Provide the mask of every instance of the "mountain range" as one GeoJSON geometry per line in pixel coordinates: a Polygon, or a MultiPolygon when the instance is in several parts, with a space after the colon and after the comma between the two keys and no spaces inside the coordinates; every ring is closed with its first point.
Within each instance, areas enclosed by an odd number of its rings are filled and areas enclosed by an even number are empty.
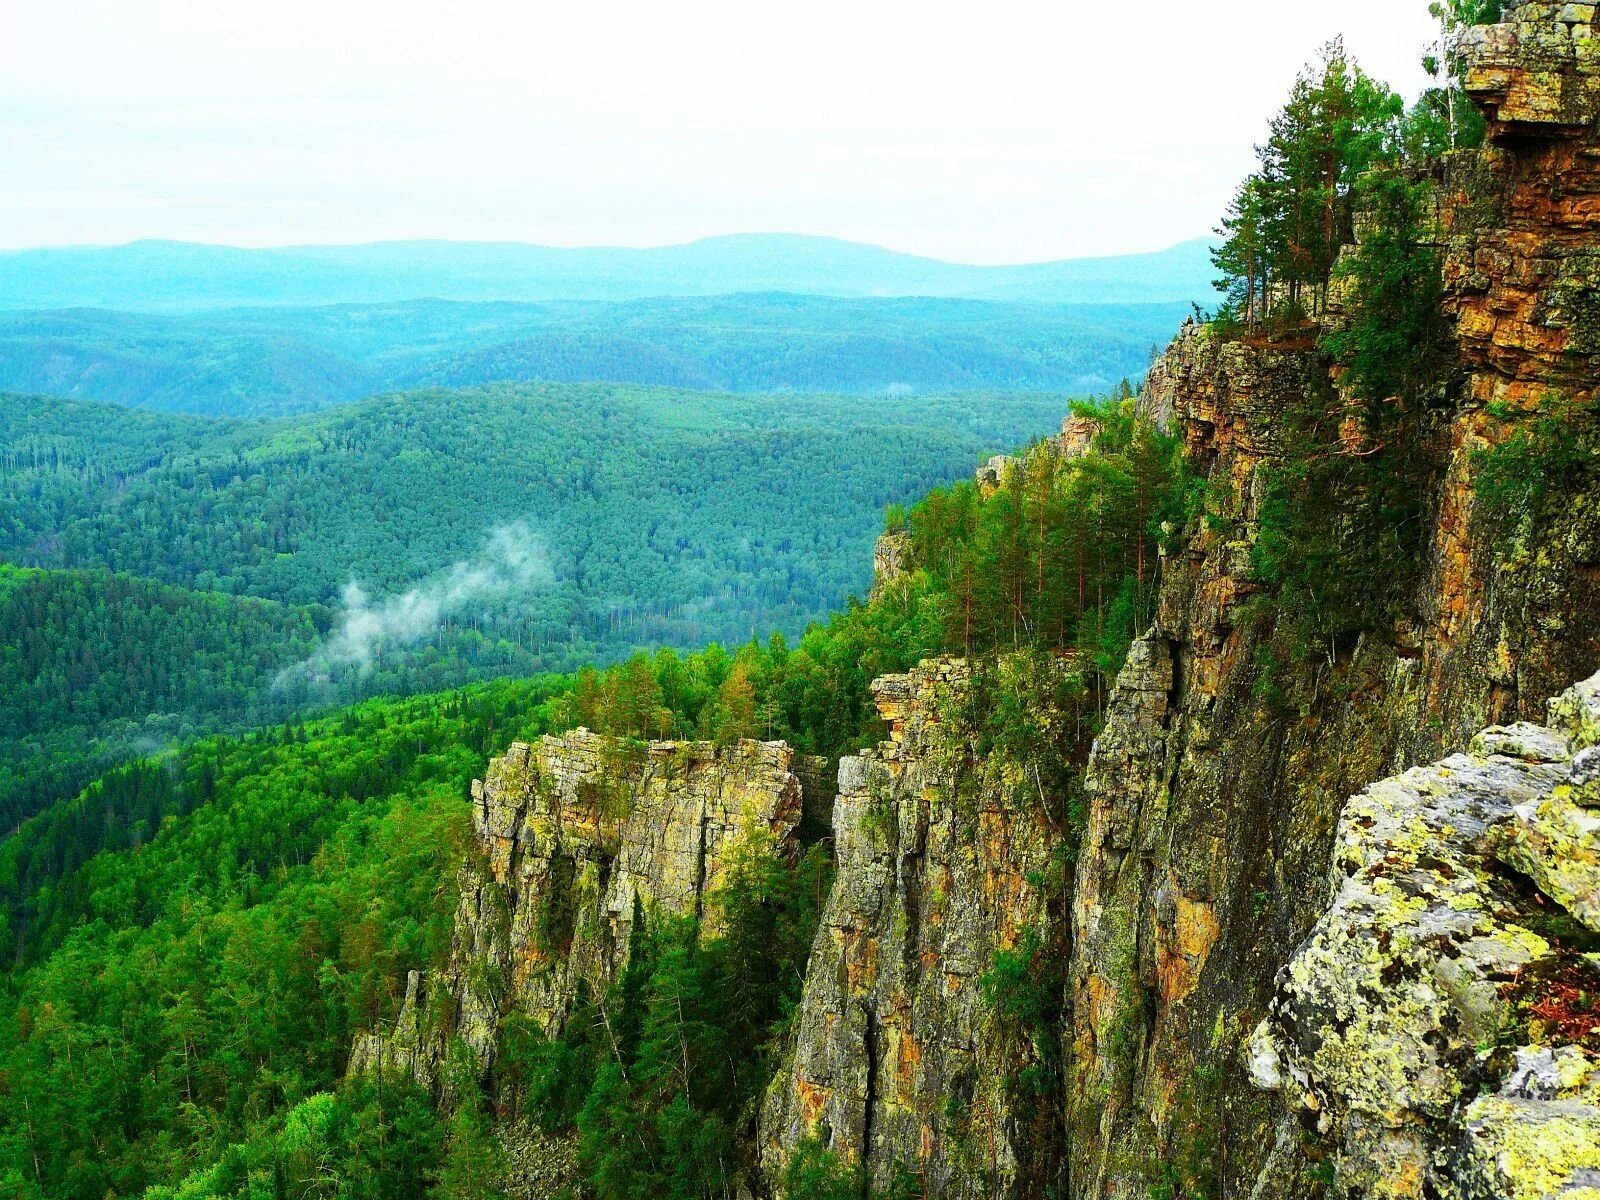
{"type": "Polygon", "coordinates": [[[1190,240],[1157,252],[1015,265],[988,266],[953,263],[833,238],[791,234],[735,234],[658,248],[558,247],[514,243],[413,241],[251,248],[156,240],[121,245],[29,249],[0,253],[0,309],[95,307],[132,311],[192,310],[226,306],[370,303],[426,298],[487,301],[611,300],[771,291],[850,297],[927,296],[1038,303],[1209,303],[1215,294],[1207,239],[1190,240]]]}

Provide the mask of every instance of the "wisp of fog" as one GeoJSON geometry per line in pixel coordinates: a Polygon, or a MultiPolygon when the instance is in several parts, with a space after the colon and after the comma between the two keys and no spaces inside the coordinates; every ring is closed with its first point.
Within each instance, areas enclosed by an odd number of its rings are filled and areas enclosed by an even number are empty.
{"type": "Polygon", "coordinates": [[[329,682],[334,674],[350,670],[365,676],[384,647],[408,645],[425,637],[472,604],[517,593],[525,593],[548,586],[554,577],[544,540],[523,522],[494,527],[478,553],[394,596],[374,601],[359,582],[352,580],[342,590],[342,610],[335,630],[311,656],[279,672],[274,685],[280,688],[295,683],[317,684],[329,682]]]}

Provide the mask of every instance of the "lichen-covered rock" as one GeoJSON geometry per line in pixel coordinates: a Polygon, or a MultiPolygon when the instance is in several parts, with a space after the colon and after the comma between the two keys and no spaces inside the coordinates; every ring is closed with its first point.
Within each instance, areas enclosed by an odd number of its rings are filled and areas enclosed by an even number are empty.
{"type": "MultiPolygon", "coordinates": [[[[1059,434],[1043,439],[1032,452],[1049,454],[1062,461],[1084,456],[1095,448],[1101,429],[1099,421],[1092,417],[1070,413],[1064,420],[1059,434]]],[[[1003,486],[1019,458],[1011,455],[1000,454],[991,457],[975,471],[975,481],[982,495],[990,495],[1003,486]]]]}
{"type": "Polygon", "coordinates": [[[486,854],[486,870],[469,870],[461,892],[452,957],[452,990],[459,1003],[459,1034],[487,1059],[499,1015],[514,1005],[528,1012],[547,1033],[558,1033],[582,982],[599,994],[627,963],[636,910],[702,917],[709,933],[716,929],[716,912],[707,909],[733,853],[755,841],[769,850],[788,844],[801,814],[801,788],[791,770],[792,752],[785,744],[744,741],[722,748],[709,743],[635,742],[580,731],[542,739],[535,749],[519,746],[491,764],[483,784],[474,788],[475,825],[486,854]]]}
{"type": "Polygon", "coordinates": [[[1528,876],[1539,888],[1590,929],[1600,932],[1600,811],[1574,802],[1571,785],[1520,807],[1501,830],[1495,852],[1503,862],[1528,876]]]}
{"type": "Polygon", "coordinates": [[[1469,62],[1464,87],[1484,108],[1495,137],[1540,136],[1582,131],[1591,123],[1600,104],[1600,44],[1595,41],[1595,5],[1587,3],[1527,3],[1511,9],[1502,23],[1469,30],[1462,46],[1469,62]]]}
{"type": "Polygon", "coordinates": [[[1256,1084],[1281,1092],[1292,1114],[1315,1126],[1330,1154],[1339,1195],[1401,1200],[1569,1195],[1600,1180],[1600,1143],[1588,1053],[1572,1043],[1518,1050],[1502,1085],[1495,1085],[1492,1049],[1517,1025],[1517,988],[1562,962],[1562,950],[1536,931],[1544,906],[1495,860],[1498,839],[1524,809],[1569,786],[1574,748],[1566,729],[1521,725],[1485,731],[1467,751],[1375,784],[1348,802],[1340,820],[1331,878],[1332,901],[1307,940],[1280,975],[1270,1011],[1252,1035],[1250,1061],[1256,1084]]]}
{"type": "Polygon", "coordinates": [[[1508,1200],[1596,1200],[1600,1195],[1600,1068],[1592,1058],[1569,1046],[1552,1053],[1548,1048],[1517,1051],[1518,1069],[1495,1094],[1478,1097],[1468,1106],[1462,1120],[1464,1135],[1445,1159],[1450,1177],[1462,1195],[1475,1200],[1504,1197],[1508,1200]]]}
{"type": "Polygon", "coordinates": [[[802,1139],[819,1138],[845,1161],[864,1162],[878,1185],[886,1184],[898,1162],[927,1180],[930,1195],[957,1197],[1038,1195],[1037,1162],[1023,1161],[1044,1147],[1016,1104],[1017,1075],[1034,1061],[1034,1045],[998,1019],[982,984],[999,951],[1015,950],[1026,937],[1048,947],[1062,925],[1048,902],[1064,834],[1045,816],[1013,765],[978,756],[969,709],[974,683],[961,660],[939,659],[873,684],[880,714],[891,725],[888,741],[841,762],[834,820],[837,873],[809,962],[792,1055],[770,1088],[762,1121],[763,1162],[774,1177],[802,1139]]]}
{"type": "Polygon", "coordinates": [[[498,1131],[503,1157],[502,1189],[508,1200],[567,1200],[582,1195],[583,1175],[579,1165],[578,1140],[575,1135],[548,1135],[527,1124],[511,1124],[498,1131]]]}
{"type": "Polygon", "coordinates": [[[638,742],[580,730],[558,737],[546,736],[535,745],[515,743],[472,788],[478,855],[463,872],[449,964],[443,978],[433,982],[452,1002],[438,1006],[443,1027],[419,1026],[411,998],[382,1050],[365,1034],[352,1058],[352,1071],[382,1058],[393,1064],[430,1060],[408,1048],[420,1035],[430,1048],[432,1067],[412,1072],[433,1083],[446,1037],[453,1035],[473,1050],[485,1068],[492,1062],[501,1018],[516,1007],[546,1033],[558,1034],[581,987],[602,993],[628,962],[636,913],[699,917],[708,935],[717,929],[716,892],[734,855],[750,848],[789,854],[802,810],[801,783],[791,770],[794,754],[785,743],[638,742]]]}
{"type": "Polygon", "coordinates": [[[347,1068],[350,1075],[387,1072],[410,1076],[431,1089],[438,1084],[441,1065],[434,1047],[434,1039],[422,1020],[425,1009],[421,972],[413,970],[408,973],[403,1005],[394,1025],[385,1031],[363,1031],[355,1036],[347,1068]]]}
{"type": "Polygon", "coordinates": [[[1510,819],[1497,830],[1493,848],[1500,861],[1524,874],[1573,917],[1600,933],[1600,794],[1594,785],[1600,768],[1600,680],[1599,676],[1551,701],[1550,723],[1572,746],[1572,764],[1563,784],[1539,798],[1517,806],[1510,819]]]}

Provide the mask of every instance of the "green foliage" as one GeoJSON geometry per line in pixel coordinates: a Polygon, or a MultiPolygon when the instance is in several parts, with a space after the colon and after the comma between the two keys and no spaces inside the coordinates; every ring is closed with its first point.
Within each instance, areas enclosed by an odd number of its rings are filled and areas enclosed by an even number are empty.
{"type": "Polygon", "coordinates": [[[798,1144],[787,1162],[782,1178],[782,1193],[786,1200],[860,1200],[869,1190],[861,1168],[844,1163],[819,1140],[809,1137],[798,1144]]]}
{"type": "Polygon", "coordinates": [[[1364,219],[1363,239],[1340,272],[1348,282],[1348,321],[1325,338],[1325,348],[1347,371],[1346,385],[1363,406],[1363,419],[1371,436],[1390,434],[1403,415],[1390,410],[1397,404],[1415,407],[1440,375],[1448,334],[1442,308],[1443,283],[1438,252],[1426,241],[1423,216],[1431,194],[1430,184],[1412,181],[1395,169],[1375,169],[1362,176],[1355,189],[1364,219]]]}
{"type": "MultiPolygon", "coordinates": [[[[1038,647],[1027,647],[998,659],[975,661],[968,716],[978,729],[975,750],[995,775],[1010,781],[1012,800],[1019,808],[1035,811],[1065,836],[1063,851],[1073,854],[1084,817],[1081,789],[1082,758],[1099,727],[1099,703],[1085,681],[1095,672],[1068,668],[1060,657],[1038,647]]],[[[1121,665],[1120,660],[1109,668],[1111,678],[1121,665]]]]}
{"type": "Polygon", "coordinates": [[[964,654],[1025,645],[1078,650],[1106,675],[1115,674],[1133,636],[1148,618],[1162,541],[1185,521],[1190,483],[1177,441],[1137,417],[1133,400],[1076,406],[1075,411],[1101,425],[1093,449],[1077,457],[1061,457],[1046,442],[1015,461],[1003,472],[999,487],[986,496],[970,482],[933,491],[910,510],[914,562],[944,617],[946,647],[964,654]]]}
{"type": "Polygon", "coordinates": [[[997,950],[992,968],[979,980],[983,995],[1003,1033],[1031,1050],[1023,1067],[1009,1083],[1016,1097],[1019,1115],[1024,1121],[1049,1108],[1052,1098],[1063,1085],[1065,1070],[1061,1037],[1067,981],[1065,973],[1066,955],[1062,946],[1048,945],[1036,927],[1024,928],[1011,950],[997,950]]]}
{"type": "Polygon", "coordinates": [[[1357,181],[1374,165],[1395,159],[1403,142],[1402,100],[1347,59],[1342,43],[1335,41],[1296,79],[1287,102],[1272,121],[1269,137],[1258,149],[1259,170],[1241,184],[1218,232],[1223,239],[1214,256],[1230,314],[1253,329],[1269,319],[1290,327],[1325,308],[1329,282],[1340,247],[1352,239],[1357,181]]]}
{"type": "MultiPolygon", "coordinates": [[[[1060,939],[1048,940],[1037,926],[1021,928],[1011,948],[996,950],[991,968],[979,980],[982,996],[992,1016],[993,1037],[1012,1063],[1004,1081],[1011,1114],[1025,1134],[1020,1135],[1026,1152],[1019,1166],[1031,1194],[1057,1196],[1065,1183],[1063,1132],[1060,1105],[1067,1072],[1062,1032],[1066,1027],[1067,947],[1060,939]]],[[[1065,892],[1055,909],[1057,929],[1065,924],[1065,892]]]]}
{"type": "Polygon", "coordinates": [[[62,795],[69,795],[130,750],[217,729],[281,719],[290,707],[271,685],[280,668],[310,653],[327,626],[328,610],[188,590],[103,571],[41,571],[0,565],[0,800],[0,828],[9,828],[62,795]]]}
{"type": "Polygon", "coordinates": [[[1218,1132],[1222,1126],[1220,1072],[1204,1065],[1196,1068],[1194,1076],[1181,1087],[1175,1100],[1170,1147],[1166,1155],[1153,1165],[1155,1178],[1147,1192],[1148,1200],[1214,1200],[1222,1194],[1218,1168],[1218,1132]]]}
{"type": "Polygon", "coordinates": [[[1253,618],[1272,629],[1271,654],[1279,662],[1332,666],[1348,658],[1361,634],[1388,629],[1405,612],[1420,566],[1431,465],[1409,433],[1368,455],[1348,453],[1340,447],[1336,404],[1320,412],[1302,411],[1295,427],[1295,449],[1267,477],[1253,559],[1255,577],[1272,590],[1252,606],[1253,618]]]}
{"type": "Polygon", "coordinates": [[[1357,177],[1349,190],[1362,214],[1361,240],[1341,270],[1347,318],[1322,338],[1322,349],[1340,369],[1339,389],[1311,387],[1282,416],[1283,452],[1266,475],[1254,556],[1255,574],[1272,592],[1254,606],[1256,617],[1274,628],[1262,695],[1279,689],[1274,662],[1333,666],[1349,655],[1361,634],[1390,629],[1406,610],[1424,555],[1427,506],[1437,466],[1426,440],[1426,416],[1445,375],[1448,345],[1439,259],[1424,228],[1430,188],[1392,166],[1376,164],[1357,177]]]}
{"type": "Polygon", "coordinates": [[[204,421],[36,398],[0,397],[0,558],[52,570],[9,574],[0,587],[0,829],[80,787],[112,760],[187,736],[252,725],[344,699],[440,689],[484,677],[564,669],[624,657],[635,647],[745,639],[757,628],[796,633],[864,587],[876,512],[966,468],[983,451],[1047,427],[1060,412],[1057,398],[745,398],[600,385],[506,387],[385,397],[315,415],[275,421],[204,421]],[[553,579],[514,579],[399,636],[377,637],[365,653],[280,675],[343,625],[342,590],[356,580],[379,607],[417,587],[447,592],[453,564],[475,565],[493,528],[515,528],[519,547],[547,556],[553,579]]]}
{"type": "MultiPolygon", "coordinates": [[[[0,889],[19,960],[0,991],[0,1178],[19,1179],[20,1197],[99,1198],[183,1179],[198,1161],[221,1171],[193,1195],[231,1195],[276,1155],[288,1111],[338,1083],[353,1033],[393,1014],[404,972],[442,960],[454,916],[451,885],[470,830],[464,789],[486,754],[543,725],[553,685],[538,680],[401,703],[371,703],[314,724],[197,742],[177,755],[131,767],[28,825],[0,846],[0,889]]],[[[339,1122],[325,1152],[366,1172],[377,1154],[388,1174],[355,1195],[417,1196],[434,1170],[440,1138],[426,1105],[396,1108],[358,1093],[311,1109],[339,1122]],[[396,1138],[414,1145],[415,1171],[390,1154],[396,1138]]]]}
{"type": "Polygon", "coordinates": [[[546,1131],[577,1129],[585,1179],[599,1200],[640,1197],[718,1197],[754,1166],[747,1159],[755,1107],[774,1071],[777,1039],[799,995],[830,868],[822,848],[812,848],[795,867],[783,864],[768,847],[752,844],[732,863],[723,884],[707,906],[720,923],[713,931],[690,919],[637,913],[628,967],[609,994],[580,1002],[560,1039],[544,1040],[520,1022],[508,1023],[495,1084],[505,1106],[534,1114],[546,1131]]]}
{"type": "MultiPolygon", "coordinates": [[[[994,678],[994,712],[979,731],[984,753],[1017,775],[1019,803],[1047,802],[1053,820],[1073,820],[1075,762],[1098,703],[1086,681],[1113,672],[1153,593],[1158,544],[1192,500],[1175,444],[1137,420],[1129,396],[1088,410],[1102,425],[1095,450],[1066,462],[1037,451],[989,498],[958,486],[909,514],[921,557],[908,579],[799,636],[684,654],[665,648],[571,676],[492,684],[412,702],[371,702],[310,723],[196,740],[179,752],[121,766],[0,843],[0,897],[17,956],[0,1001],[0,1177],[18,1181],[22,1200],[183,1188],[182,1195],[289,1194],[365,1171],[362,1196],[472,1196],[493,1185],[498,1157],[484,1111],[469,1101],[444,1122],[402,1096],[339,1083],[352,1033],[393,1015],[404,973],[438,963],[449,942],[454,871],[467,836],[466,782],[509,738],[584,724],[615,735],[619,755],[648,737],[784,737],[800,750],[836,757],[880,736],[868,683],[955,644],[953,587],[990,563],[998,573],[965,603],[977,649],[1010,651],[994,678]],[[1077,648],[1086,665],[1063,673],[1059,651],[1077,648]]],[[[629,969],[608,994],[582,998],[558,1040],[509,1020],[489,1089],[496,1111],[579,1134],[584,1171],[599,1197],[712,1196],[749,1172],[750,1128],[796,1004],[831,866],[821,845],[790,865],[760,846],[730,867],[711,927],[639,914],[629,969]]],[[[1013,971],[993,988],[1006,1012],[1032,1011],[1013,971]]],[[[0,604],[36,585],[25,571],[0,575],[0,604]]],[[[571,933],[556,920],[537,934],[556,946],[571,933]]],[[[893,1195],[918,1196],[921,1183],[905,1174],[893,1195]]],[[[174,610],[211,603],[178,596],[174,610]]],[[[227,480],[251,468],[233,458],[227,480]]]]}
{"type": "Polygon", "coordinates": [[[401,1200],[493,1198],[493,1190],[460,1191],[454,1186],[458,1177],[443,1157],[444,1132],[425,1092],[398,1080],[357,1080],[334,1092],[317,1093],[253,1130],[246,1140],[229,1145],[211,1165],[193,1172],[174,1185],[157,1185],[145,1191],[146,1200],[401,1200]],[[444,1183],[435,1186],[444,1162],[444,1183]]]}
{"type": "Polygon", "coordinates": [[[1522,414],[1503,407],[1491,409],[1491,414],[1513,430],[1489,447],[1474,452],[1474,493],[1484,512],[1501,534],[1524,534],[1536,524],[1552,503],[1580,484],[1585,466],[1595,462],[1595,421],[1588,417],[1572,404],[1552,395],[1535,413],[1522,414]]]}
{"type": "Polygon", "coordinates": [[[1461,88],[1467,66],[1462,46],[1464,34],[1474,26],[1496,23],[1504,10],[1503,0],[1434,0],[1428,10],[1438,23],[1439,37],[1423,56],[1422,65],[1434,83],[1422,93],[1407,120],[1411,142],[1409,149],[1413,157],[1433,157],[1460,149],[1470,149],[1481,145],[1487,128],[1483,116],[1461,88]]]}

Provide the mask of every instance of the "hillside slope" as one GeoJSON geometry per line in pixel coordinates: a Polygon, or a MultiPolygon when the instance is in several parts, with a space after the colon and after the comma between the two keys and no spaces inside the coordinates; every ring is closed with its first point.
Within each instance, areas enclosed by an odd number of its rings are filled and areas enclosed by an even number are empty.
{"type": "Polygon", "coordinates": [[[1463,38],[1462,86],[1484,119],[1482,146],[1412,153],[1441,127],[1400,107],[1333,47],[1302,79],[1243,198],[1288,199],[1267,226],[1304,224],[1245,267],[1219,320],[1182,330],[1135,397],[1074,409],[1058,433],[888,515],[871,594],[799,640],[636,657],[607,670],[349,712],[129,768],[0,847],[17,960],[0,1000],[0,1175],[26,1200],[144,1190],[154,1200],[252,1195],[777,1197],[783,1200],[1264,1200],[1586,1200],[1600,1178],[1600,345],[1596,336],[1600,91],[1593,6],[1534,2],[1463,38]],[[1355,123],[1350,183],[1329,195],[1313,148],[1355,123]],[[92,840],[105,852],[76,860],[68,828],[92,840]]]}

